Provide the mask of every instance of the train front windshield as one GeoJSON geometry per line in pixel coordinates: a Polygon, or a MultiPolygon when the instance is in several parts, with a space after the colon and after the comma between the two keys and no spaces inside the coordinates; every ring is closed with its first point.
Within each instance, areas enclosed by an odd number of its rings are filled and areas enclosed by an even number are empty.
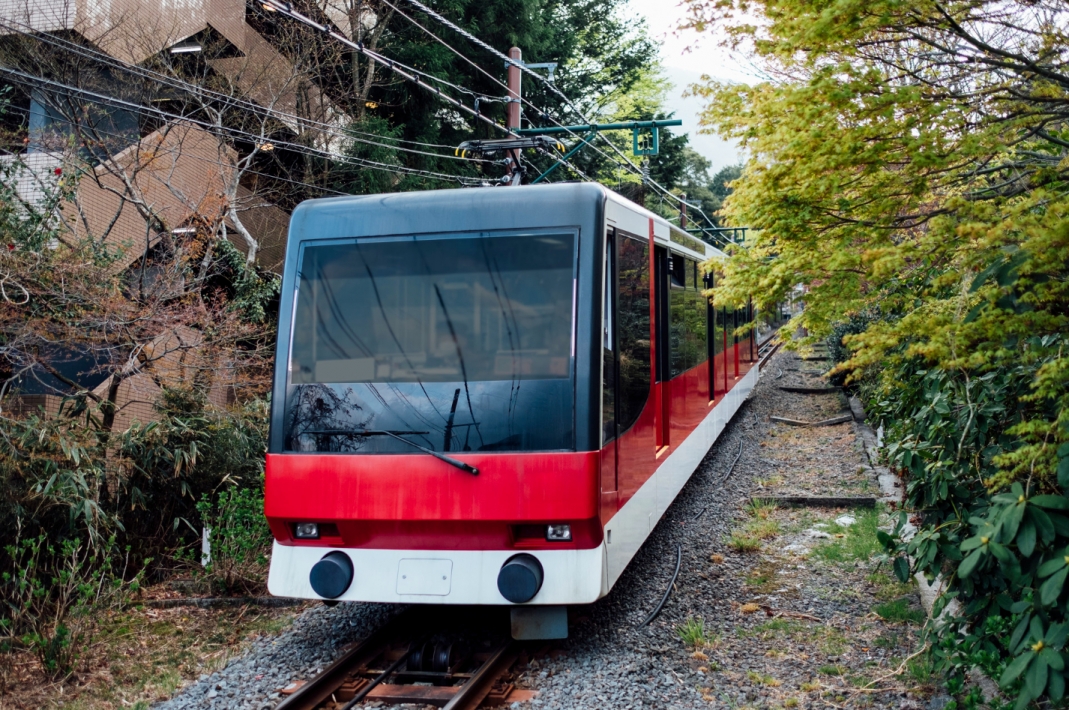
{"type": "Polygon", "coordinates": [[[572,234],[527,234],[523,235],[363,239],[306,246],[300,259],[286,398],[285,449],[293,452],[414,453],[409,441],[438,452],[574,450],[574,339],[576,236],[572,234]]]}

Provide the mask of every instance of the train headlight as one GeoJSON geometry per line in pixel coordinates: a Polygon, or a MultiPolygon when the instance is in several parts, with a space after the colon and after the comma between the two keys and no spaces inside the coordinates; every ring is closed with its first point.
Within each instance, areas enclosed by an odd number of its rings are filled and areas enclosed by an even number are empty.
{"type": "Polygon", "coordinates": [[[566,542],[572,540],[571,528],[569,524],[549,524],[546,528],[546,540],[554,542],[566,542]]]}
{"type": "Polygon", "coordinates": [[[318,539],[320,536],[318,523],[297,523],[295,526],[295,537],[299,539],[318,539]]]}

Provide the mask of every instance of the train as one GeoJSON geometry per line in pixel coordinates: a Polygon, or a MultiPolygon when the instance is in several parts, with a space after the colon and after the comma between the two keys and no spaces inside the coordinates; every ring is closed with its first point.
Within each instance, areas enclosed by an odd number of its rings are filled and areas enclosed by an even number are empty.
{"type": "Polygon", "coordinates": [[[515,638],[560,638],[567,634],[567,606],[588,604],[606,596],[756,383],[759,374],[757,338],[738,329],[756,317],[752,304],[736,309],[713,305],[702,293],[716,275],[702,265],[727,258],[725,253],[604,187],[590,182],[486,189],[460,189],[307,200],[293,211],[285,257],[265,477],[265,514],[274,538],[267,585],[272,595],[325,601],[509,606],[515,638]]]}

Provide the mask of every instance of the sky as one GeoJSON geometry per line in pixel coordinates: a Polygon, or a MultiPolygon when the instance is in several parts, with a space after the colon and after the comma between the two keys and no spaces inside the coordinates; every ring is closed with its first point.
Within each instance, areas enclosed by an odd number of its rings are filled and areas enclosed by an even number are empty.
{"type": "Polygon", "coordinates": [[[674,85],[668,96],[667,106],[683,123],[682,130],[688,134],[691,146],[712,163],[711,174],[726,166],[742,162],[743,158],[737,146],[714,135],[698,134],[698,115],[704,106],[704,99],[694,97],[682,98],[689,84],[699,81],[704,73],[720,81],[751,82],[753,77],[739,60],[718,46],[711,36],[704,36],[692,31],[681,33],[675,29],[684,17],[683,9],[676,4],[676,0],[630,0],[630,7],[637,14],[646,18],[651,37],[661,44],[661,58],[667,77],[674,85]]]}

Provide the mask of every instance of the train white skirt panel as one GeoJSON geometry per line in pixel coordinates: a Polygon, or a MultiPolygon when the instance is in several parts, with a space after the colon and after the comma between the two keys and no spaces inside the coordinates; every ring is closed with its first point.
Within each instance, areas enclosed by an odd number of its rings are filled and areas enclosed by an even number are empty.
{"type": "Polygon", "coordinates": [[[528,605],[557,605],[591,603],[607,592],[605,546],[584,550],[546,550],[434,551],[337,548],[280,545],[275,542],[267,587],[272,595],[285,597],[321,599],[312,589],[309,579],[311,568],[328,553],[337,550],[349,556],[354,568],[352,585],[335,601],[349,601],[465,605],[510,605],[498,590],[498,575],[504,563],[519,552],[525,552],[537,558],[544,571],[544,583],[528,605]]]}

